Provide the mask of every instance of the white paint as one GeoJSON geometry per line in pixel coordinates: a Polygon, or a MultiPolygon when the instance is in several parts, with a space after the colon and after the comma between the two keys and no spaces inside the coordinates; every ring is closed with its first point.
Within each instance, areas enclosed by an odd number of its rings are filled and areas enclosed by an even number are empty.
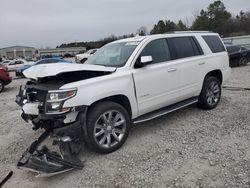
{"type": "Polygon", "coordinates": [[[214,33],[200,33],[191,32],[187,33],[155,35],[143,37],[138,37],[116,41],[113,43],[122,42],[140,42],[126,63],[124,67],[118,68],[111,68],[94,65],[89,65],[85,64],[81,65],[77,64],[55,64],[36,66],[25,72],[25,76],[32,78],[51,76],[64,72],[69,72],[81,70],[108,71],[113,72],[112,74],[79,81],[63,85],[60,89],[64,89],[77,88],[77,93],[75,97],[69,99],[65,102],[63,107],[73,107],[83,105],[89,106],[95,102],[104,98],[116,95],[123,95],[127,97],[131,105],[132,113],[132,119],[165,106],[170,105],[189,98],[198,96],[202,88],[202,85],[206,74],[213,70],[221,70],[224,82],[229,77],[230,73],[229,61],[227,52],[222,52],[213,54],[210,49],[201,36],[202,35],[218,35],[214,33]],[[203,49],[204,55],[179,59],[155,64],[151,64],[141,68],[135,69],[134,64],[139,57],[141,52],[148,43],[156,39],[172,37],[176,36],[194,36],[197,40],[203,49]]]}
{"type": "Polygon", "coordinates": [[[102,66],[93,65],[81,64],[60,63],[59,63],[53,63],[49,64],[45,64],[37,65],[25,70],[23,73],[27,78],[31,78],[35,79],[40,78],[57,75],[57,74],[65,72],[84,71],[84,70],[91,71],[105,71],[112,72],[116,70],[116,68],[110,68],[102,66]]]}

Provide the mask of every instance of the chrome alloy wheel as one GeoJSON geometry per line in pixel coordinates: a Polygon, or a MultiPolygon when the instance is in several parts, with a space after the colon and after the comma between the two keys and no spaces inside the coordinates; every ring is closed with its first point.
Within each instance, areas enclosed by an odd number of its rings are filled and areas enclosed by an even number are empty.
{"type": "Polygon", "coordinates": [[[211,106],[215,105],[219,100],[220,96],[220,87],[218,83],[214,81],[212,82],[211,82],[207,89],[206,94],[207,103],[211,106]]]}
{"type": "Polygon", "coordinates": [[[110,110],[112,111],[107,111],[102,114],[101,115],[97,120],[95,124],[94,131],[94,136],[96,143],[100,146],[104,148],[110,148],[114,146],[120,142],[123,138],[125,134],[126,128],[126,123],[125,118],[120,112],[115,110],[110,110]]]}

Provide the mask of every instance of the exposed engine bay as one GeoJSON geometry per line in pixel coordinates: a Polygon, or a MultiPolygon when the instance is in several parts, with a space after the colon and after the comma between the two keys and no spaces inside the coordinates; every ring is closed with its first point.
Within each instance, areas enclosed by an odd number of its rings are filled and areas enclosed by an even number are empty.
{"type": "Polygon", "coordinates": [[[82,71],[64,72],[54,75],[29,80],[25,86],[21,86],[18,94],[16,97],[16,103],[22,108],[21,113],[21,117],[27,122],[32,123],[32,129],[35,131],[42,128],[44,132],[39,138],[33,142],[23,154],[17,165],[19,168],[37,172],[40,177],[53,175],[65,172],[74,169],[83,169],[84,163],[76,156],[80,153],[81,148],[84,143],[86,122],[86,114],[89,107],[80,105],[64,108],[63,105],[65,101],[75,96],[77,92],[77,89],[60,89],[60,87],[66,84],[113,73],[109,71],[102,71],[80,70],[82,71]],[[48,146],[41,144],[49,137],[53,139],[53,145],[58,146],[58,151],[60,152],[50,151],[48,146]]]}

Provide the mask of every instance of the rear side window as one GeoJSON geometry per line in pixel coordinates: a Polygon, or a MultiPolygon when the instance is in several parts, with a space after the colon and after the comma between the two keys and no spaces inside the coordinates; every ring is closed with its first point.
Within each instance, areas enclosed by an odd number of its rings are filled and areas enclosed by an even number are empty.
{"type": "Polygon", "coordinates": [[[166,61],[171,60],[171,58],[169,50],[167,43],[165,39],[157,39],[153,41],[152,41],[148,44],[147,45],[143,50],[141,54],[141,56],[152,56],[153,62],[151,63],[158,63],[166,61]]]}
{"type": "Polygon", "coordinates": [[[172,37],[174,38],[169,38],[167,39],[169,43],[171,51],[171,53],[173,57],[173,59],[176,59],[190,57],[204,54],[197,40],[193,37],[172,37]]]}
{"type": "Polygon", "coordinates": [[[224,45],[223,44],[219,38],[218,36],[214,35],[208,35],[206,36],[202,36],[205,41],[213,53],[216,53],[225,51],[224,45]]]}

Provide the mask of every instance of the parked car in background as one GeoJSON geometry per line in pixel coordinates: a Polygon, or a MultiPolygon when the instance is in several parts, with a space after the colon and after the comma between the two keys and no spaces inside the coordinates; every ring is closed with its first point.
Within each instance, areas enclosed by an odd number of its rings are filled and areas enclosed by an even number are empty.
{"type": "Polygon", "coordinates": [[[86,52],[82,54],[79,54],[75,56],[75,62],[78,63],[82,63],[83,64],[89,57],[95,53],[98,49],[92,49],[90,50],[89,50],[86,52]]]}
{"type": "Polygon", "coordinates": [[[64,58],[60,55],[51,54],[49,55],[43,55],[39,58],[41,59],[54,58],[62,59],[64,58]]]}
{"type": "Polygon", "coordinates": [[[28,64],[26,64],[16,69],[16,76],[24,77],[23,72],[25,70],[31,67],[32,66],[38,65],[41,64],[57,63],[72,63],[63,59],[55,58],[44,58],[46,59],[42,59],[37,61],[33,64],[32,65],[28,64]]]}
{"type": "Polygon", "coordinates": [[[9,64],[11,60],[5,60],[0,63],[6,66],[8,65],[6,64],[9,64]]]}
{"type": "Polygon", "coordinates": [[[13,78],[9,75],[8,70],[4,65],[0,64],[0,91],[1,93],[4,89],[4,87],[10,83],[11,83],[12,79],[13,78]]]}
{"type": "Polygon", "coordinates": [[[247,48],[240,46],[233,45],[230,45],[226,46],[229,56],[230,60],[230,67],[234,67],[238,66],[245,65],[250,61],[250,50],[247,49],[247,48]]]}
{"type": "Polygon", "coordinates": [[[23,59],[16,59],[18,60],[13,60],[8,63],[7,65],[8,71],[14,71],[18,68],[22,67],[24,65],[32,65],[35,63],[32,61],[27,61],[23,59]]]}

